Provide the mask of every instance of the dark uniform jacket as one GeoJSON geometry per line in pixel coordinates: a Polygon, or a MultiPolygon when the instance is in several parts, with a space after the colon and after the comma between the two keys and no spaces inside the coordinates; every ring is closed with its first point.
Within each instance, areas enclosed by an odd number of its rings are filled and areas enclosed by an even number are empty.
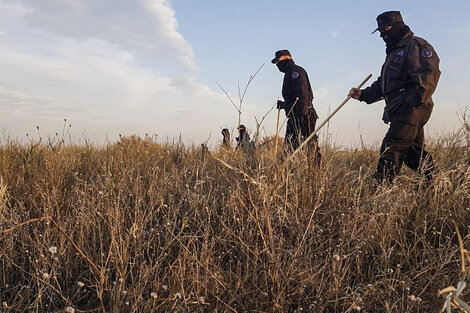
{"type": "Polygon", "coordinates": [[[370,87],[363,89],[359,100],[372,103],[385,98],[386,106],[384,112],[384,121],[388,122],[393,118],[397,118],[405,122],[417,125],[417,121],[420,117],[412,113],[413,109],[422,105],[431,113],[433,105],[432,95],[437,85],[440,76],[439,63],[439,58],[431,45],[425,40],[416,36],[410,31],[391,49],[387,53],[386,60],[382,67],[381,75],[370,87]]]}
{"type": "MultiPolygon", "coordinates": [[[[284,107],[287,115],[289,113],[298,96],[299,99],[292,110],[291,116],[306,116],[309,114],[309,110],[314,111],[312,102],[313,100],[313,92],[306,71],[301,67],[295,64],[293,60],[288,60],[289,63],[287,67],[287,71],[285,72],[282,89],[282,93],[285,103],[284,107]]],[[[316,117],[316,112],[313,113],[316,117]]]]}

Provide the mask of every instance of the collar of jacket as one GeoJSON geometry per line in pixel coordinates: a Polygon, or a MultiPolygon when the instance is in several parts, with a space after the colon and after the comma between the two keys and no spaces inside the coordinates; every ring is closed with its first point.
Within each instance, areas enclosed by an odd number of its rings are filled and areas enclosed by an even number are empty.
{"type": "Polygon", "coordinates": [[[409,32],[405,34],[405,35],[396,45],[397,47],[401,47],[406,46],[408,42],[412,37],[415,34],[411,31],[409,31],[409,32]]]}

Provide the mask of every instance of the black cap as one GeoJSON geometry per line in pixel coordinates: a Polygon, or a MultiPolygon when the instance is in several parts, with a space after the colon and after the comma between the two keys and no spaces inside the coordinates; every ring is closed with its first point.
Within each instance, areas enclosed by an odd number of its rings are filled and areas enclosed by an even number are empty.
{"type": "Polygon", "coordinates": [[[403,22],[403,19],[399,11],[387,11],[377,16],[376,20],[377,20],[378,27],[372,32],[372,34],[376,32],[377,30],[381,30],[385,28],[387,26],[391,26],[398,22],[403,22]]]}
{"type": "Polygon", "coordinates": [[[283,56],[291,56],[290,52],[287,50],[280,50],[275,52],[275,58],[270,61],[274,64],[277,63],[280,57],[283,56]]]}
{"type": "Polygon", "coordinates": [[[245,131],[246,129],[246,127],[242,124],[238,127],[236,128],[239,130],[245,131]]]}

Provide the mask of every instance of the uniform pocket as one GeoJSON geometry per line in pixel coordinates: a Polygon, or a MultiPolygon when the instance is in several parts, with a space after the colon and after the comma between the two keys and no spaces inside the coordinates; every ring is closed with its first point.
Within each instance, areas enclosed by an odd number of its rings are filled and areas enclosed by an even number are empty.
{"type": "Polygon", "coordinates": [[[404,67],[403,63],[395,62],[391,62],[388,66],[388,72],[390,76],[390,77],[397,78],[397,79],[402,77],[404,69],[404,67]]]}
{"type": "Polygon", "coordinates": [[[403,106],[404,101],[404,97],[403,94],[399,93],[391,97],[386,97],[386,105],[385,109],[389,115],[394,113],[395,112],[402,106],[403,106]]]}

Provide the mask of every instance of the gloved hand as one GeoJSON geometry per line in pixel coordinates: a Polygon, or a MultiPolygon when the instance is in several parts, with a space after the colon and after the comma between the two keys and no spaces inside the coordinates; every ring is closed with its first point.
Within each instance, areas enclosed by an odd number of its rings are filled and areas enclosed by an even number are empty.
{"type": "Polygon", "coordinates": [[[285,101],[278,100],[277,103],[277,109],[285,109],[286,105],[285,101]]]}

